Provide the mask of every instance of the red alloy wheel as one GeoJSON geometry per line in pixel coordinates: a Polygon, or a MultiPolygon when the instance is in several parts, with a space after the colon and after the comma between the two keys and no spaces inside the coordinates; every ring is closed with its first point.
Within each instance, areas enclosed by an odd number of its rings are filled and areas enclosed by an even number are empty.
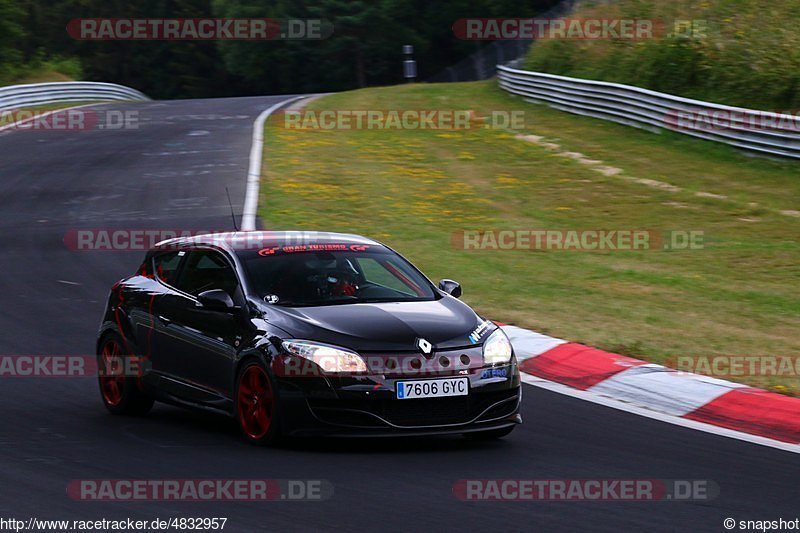
{"type": "Polygon", "coordinates": [[[269,378],[264,370],[258,365],[254,364],[248,367],[240,377],[237,398],[237,405],[240,423],[245,433],[251,438],[257,440],[263,438],[269,430],[273,417],[274,402],[272,389],[269,378]]]}
{"type": "Polygon", "coordinates": [[[122,351],[120,345],[113,339],[109,339],[104,344],[101,351],[101,374],[100,378],[101,390],[104,399],[110,406],[117,406],[122,400],[124,392],[125,378],[122,371],[123,365],[122,351]]]}

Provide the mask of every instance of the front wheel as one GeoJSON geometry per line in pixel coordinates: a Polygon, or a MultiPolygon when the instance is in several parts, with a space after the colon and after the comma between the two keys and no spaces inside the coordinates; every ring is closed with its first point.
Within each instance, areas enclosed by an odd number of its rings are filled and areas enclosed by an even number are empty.
{"type": "Polygon", "coordinates": [[[494,440],[502,438],[510,434],[515,429],[516,425],[513,425],[509,427],[497,429],[477,432],[465,433],[464,437],[471,440],[481,441],[494,440]]]}
{"type": "Polygon", "coordinates": [[[125,369],[130,367],[131,356],[123,354],[123,342],[118,335],[112,333],[106,335],[100,344],[98,352],[98,376],[101,395],[104,404],[111,413],[119,415],[143,415],[148,413],[152,408],[154,400],[139,389],[138,377],[126,375],[125,369]]]}
{"type": "Polygon", "coordinates": [[[264,446],[277,443],[280,433],[278,415],[276,404],[277,396],[273,382],[267,371],[260,362],[253,360],[244,364],[240,370],[237,381],[236,402],[237,420],[244,435],[251,443],[264,446]]]}

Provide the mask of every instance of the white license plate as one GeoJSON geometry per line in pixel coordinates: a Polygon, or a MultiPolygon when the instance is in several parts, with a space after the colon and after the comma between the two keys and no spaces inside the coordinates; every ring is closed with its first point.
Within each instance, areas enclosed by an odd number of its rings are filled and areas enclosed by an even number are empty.
{"type": "Polygon", "coordinates": [[[396,394],[398,399],[407,399],[441,397],[458,396],[468,395],[469,389],[469,379],[465,377],[461,378],[455,378],[428,380],[408,381],[401,381],[396,383],[396,394]]]}

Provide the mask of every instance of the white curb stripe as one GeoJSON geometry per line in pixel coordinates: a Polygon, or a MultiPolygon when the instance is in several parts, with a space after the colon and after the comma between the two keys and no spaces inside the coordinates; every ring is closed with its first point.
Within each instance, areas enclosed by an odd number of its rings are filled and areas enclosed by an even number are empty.
{"type": "Polygon", "coordinates": [[[694,411],[733,389],[747,387],[743,385],[705,376],[682,372],[678,372],[663,366],[654,364],[648,364],[627,369],[589,388],[588,390],[647,408],[675,416],[683,416],[694,411]]]}
{"type": "Polygon", "coordinates": [[[247,185],[241,225],[241,231],[254,231],[256,227],[256,217],[257,213],[263,149],[264,133],[264,125],[266,120],[274,111],[288,104],[307,97],[301,96],[285,100],[274,105],[259,114],[254,123],[251,149],[249,159],[249,166],[247,178],[247,185]]]}
{"type": "Polygon", "coordinates": [[[513,326],[501,326],[513,345],[515,354],[518,361],[522,361],[539,355],[567,342],[567,341],[551,337],[529,330],[513,326]]]}

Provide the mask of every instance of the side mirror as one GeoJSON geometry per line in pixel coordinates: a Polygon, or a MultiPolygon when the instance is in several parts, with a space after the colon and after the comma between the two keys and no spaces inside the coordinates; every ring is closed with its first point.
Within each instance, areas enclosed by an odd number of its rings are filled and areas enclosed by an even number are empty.
{"type": "Polygon", "coordinates": [[[458,282],[448,279],[442,279],[439,283],[439,289],[456,298],[459,298],[462,294],[462,290],[460,285],[458,282]]]}
{"type": "Polygon", "coordinates": [[[236,308],[234,301],[228,293],[220,289],[214,289],[212,290],[204,291],[198,295],[198,299],[199,307],[212,311],[233,312],[236,308]]]}

